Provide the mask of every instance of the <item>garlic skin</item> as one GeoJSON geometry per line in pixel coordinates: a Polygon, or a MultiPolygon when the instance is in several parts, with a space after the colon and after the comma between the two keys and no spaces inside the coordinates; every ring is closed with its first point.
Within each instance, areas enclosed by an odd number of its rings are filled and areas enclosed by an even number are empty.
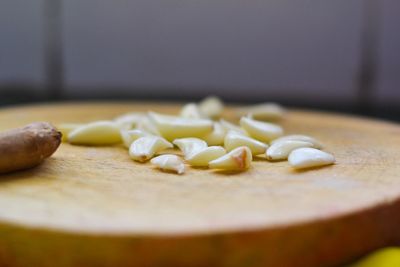
{"type": "Polygon", "coordinates": [[[117,144],[121,142],[120,129],[116,123],[112,121],[96,121],[78,127],[71,131],[68,135],[67,139],[69,143],[77,145],[84,145],[101,146],[117,144]]]}
{"type": "Polygon", "coordinates": [[[230,171],[242,171],[248,169],[251,165],[252,158],[252,154],[249,148],[245,146],[243,146],[235,149],[231,151],[227,154],[210,162],[209,163],[209,167],[212,169],[216,169],[230,171]]]}
{"type": "Polygon", "coordinates": [[[185,167],[184,163],[178,156],[171,154],[164,154],[151,159],[151,163],[163,171],[171,171],[175,172],[179,174],[183,174],[185,171],[185,167]]]}
{"type": "Polygon", "coordinates": [[[251,118],[256,120],[267,121],[274,121],[279,120],[283,118],[286,112],[284,108],[280,105],[279,104],[270,102],[271,103],[264,103],[245,107],[238,110],[237,113],[239,117],[243,116],[247,116],[251,118]]]}
{"type": "Polygon", "coordinates": [[[185,118],[187,118],[200,119],[204,117],[201,113],[197,104],[193,103],[189,103],[182,107],[180,114],[180,117],[185,118]]]}
{"type": "Polygon", "coordinates": [[[223,126],[218,122],[214,122],[213,126],[213,130],[211,133],[206,135],[201,138],[202,139],[210,146],[220,146],[224,144],[224,139],[226,135],[227,132],[223,126]]]}
{"type": "Polygon", "coordinates": [[[132,143],[129,149],[129,154],[132,159],[136,161],[143,162],[147,161],[151,158],[156,154],[168,148],[172,148],[174,146],[169,142],[164,139],[158,136],[149,135],[149,136],[140,137],[132,143]]]}
{"type": "Polygon", "coordinates": [[[199,152],[207,148],[208,146],[206,142],[205,141],[198,138],[192,138],[186,138],[174,139],[173,144],[177,146],[182,152],[185,158],[186,159],[190,157],[190,156],[199,152]]]}
{"type": "Polygon", "coordinates": [[[320,141],[312,137],[306,135],[294,134],[293,135],[289,135],[283,136],[271,141],[271,145],[273,145],[275,143],[287,140],[300,141],[309,142],[307,143],[312,143],[314,148],[320,149],[323,147],[320,141]]]}
{"type": "Polygon", "coordinates": [[[288,158],[289,163],[293,168],[298,169],[317,167],[326,165],[330,165],[335,163],[335,159],[333,155],[323,151],[313,148],[300,148],[292,151],[288,158]]]}
{"type": "Polygon", "coordinates": [[[125,147],[129,148],[132,143],[140,137],[149,136],[150,134],[144,131],[138,129],[130,130],[124,130],[124,129],[120,131],[120,132],[123,143],[125,147]]]}
{"type": "Polygon", "coordinates": [[[216,119],[220,117],[222,113],[224,108],[224,104],[223,103],[219,98],[214,96],[211,96],[206,98],[199,103],[199,107],[200,113],[207,117],[212,119],[216,119]]]}
{"type": "Polygon", "coordinates": [[[243,129],[252,137],[262,142],[268,143],[270,141],[279,137],[283,135],[283,129],[278,125],[271,123],[263,122],[251,119],[252,118],[242,117],[240,120],[240,124],[243,129]]]}
{"type": "Polygon", "coordinates": [[[313,144],[308,142],[301,141],[295,140],[281,140],[281,141],[273,143],[267,150],[266,152],[266,156],[268,160],[283,160],[287,159],[290,153],[294,150],[299,148],[308,147],[313,147],[313,144]]]}
{"type": "Polygon", "coordinates": [[[187,156],[186,161],[191,165],[197,167],[207,167],[209,163],[209,162],[221,157],[226,154],[226,151],[223,147],[219,146],[212,146],[205,148],[202,150],[192,154],[188,157],[187,156]]]}
{"type": "Polygon", "coordinates": [[[178,116],[163,115],[152,112],[150,112],[149,117],[154,124],[156,125],[157,129],[161,135],[168,140],[172,141],[178,138],[195,137],[200,138],[213,131],[213,122],[208,119],[192,119],[177,117],[178,116]]]}
{"type": "Polygon", "coordinates": [[[245,146],[249,148],[251,151],[253,156],[263,154],[267,151],[268,145],[257,140],[239,133],[234,131],[229,131],[224,140],[224,145],[228,152],[236,148],[241,146],[245,146]]]}

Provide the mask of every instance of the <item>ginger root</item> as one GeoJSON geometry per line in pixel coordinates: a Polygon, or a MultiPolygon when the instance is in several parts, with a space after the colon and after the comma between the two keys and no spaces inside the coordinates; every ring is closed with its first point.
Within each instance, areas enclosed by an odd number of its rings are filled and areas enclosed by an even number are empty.
{"type": "Polygon", "coordinates": [[[55,152],[61,143],[62,134],[54,127],[50,124],[45,122],[36,122],[23,127],[5,131],[0,133],[0,173],[6,173],[19,170],[27,169],[38,165],[55,152]]]}

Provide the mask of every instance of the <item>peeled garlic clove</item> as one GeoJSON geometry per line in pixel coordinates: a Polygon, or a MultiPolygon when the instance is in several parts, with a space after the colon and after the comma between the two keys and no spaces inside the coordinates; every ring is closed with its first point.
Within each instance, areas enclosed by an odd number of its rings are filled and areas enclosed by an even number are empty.
{"type": "Polygon", "coordinates": [[[147,114],[146,114],[142,116],[142,117],[139,121],[136,126],[136,129],[143,130],[141,131],[147,132],[151,134],[159,136],[161,135],[156,126],[152,121],[147,114]]]}
{"type": "Polygon", "coordinates": [[[234,131],[230,131],[226,136],[224,141],[224,145],[228,152],[238,147],[243,146],[247,146],[251,151],[253,156],[254,155],[264,154],[268,147],[267,145],[259,141],[247,136],[241,134],[234,131]]]}
{"type": "Polygon", "coordinates": [[[321,166],[333,164],[335,160],[334,156],[330,154],[320,150],[313,148],[300,148],[292,151],[288,158],[289,164],[293,167],[297,169],[316,167],[321,166]]]}
{"type": "Polygon", "coordinates": [[[207,143],[204,141],[198,138],[182,138],[178,139],[174,139],[173,144],[177,146],[182,152],[185,158],[186,159],[191,156],[191,155],[199,152],[208,147],[207,143]]]}
{"type": "Polygon", "coordinates": [[[161,135],[168,140],[171,141],[178,138],[192,137],[196,137],[200,138],[205,135],[211,133],[213,129],[213,121],[206,119],[192,119],[177,117],[178,116],[163,115],[151,112],[149,115],[150,119],[153,121],[161,135]]]}
{"type": "Polygon", "coordinates": [[[240,124],[243,129],[252,137],[258,140],[266,143],[281,136],[283,133],[283,129],[278,125],[271,123],[263,122],[251,119],[252,118],[242,117],[240,121],[240,124]]]}
{"type": "Polygon", "coordinates": [[[220,146],[210,146],[196,153],[192,154],[187,158],[186,157],[187,162],[193,166],[199,167],[203,167],[208,166],[209,162],[221,157],[222,156],[226,154],[226,152],[224,148],[220,146]]]}
{"type": "Polygon", "coordinates": [[[137,129],[133,130],[122,130],[120,131],[122,140],[125,147],[129,148],[132,143],[139,138],[142,137],[150,135],[150,134],[144,131],[137,129]]]}
{"type": "Polygon", "coordinates": [[[313,144],[308,142],[293,140],[281,140],[281,141],[273,143],[268,149],[266,153],[266,156],[268,160],[282,160],[287,159],[289,155],[293,150],[304,147],[313,147],[313,144]]]}
{"type": "Polygon", "coordinates": [[[180,117],[186,118],[190,118],[199,119],[203,118],[198,106],[194,103],[190,103],[188,104],[187,104],[182,108],[180,113],[180,117]]]}
{"type": "Polygon", "coordinates": [[[285,113],[285,109],[280,105],[276,103],[263,103],[261,104],[255,105],[242,108],[238,110],[238,113],[239,117],[249,115],[249,117],[253,118],[253,119],[265,121],[266,120],[277,120],[281,119],[284,115],[285,113]]]}
{"type": "Polygon", "coordinates": [[[245,135],[248,135],[243,129],[236,125],[223,119],[221,119],[220,122],[221,126],[225,129],[226,132],[230,131],[234,131],[245,135]]]}
{"type": "Polygon", "coordinates": [[[212,132],[202,137],[203,140],[206,141],[209,146],[216,146],[223,145],[224,143],[224,139],[227,131],[225,129],[219,122],[214,122],[214,128],[212,132]]]}
{"type": "Polygon", "coordinates": [[[250,167],[252,159],[252,154],[249,148],[245,146],[241,147],[239,147],[233,150],[227,154],[210,162],[209,163],[209,167],[213,169],[230,170],[239,171],[247,169],[250,167]]]}
{"type": "Polygon", "coordinates": [[[151,159],[151,163],[159,168],[164,171],[173,171],[179,174],[183,174],[185,170],[185,166],[184,163],[178,156],[170,154],[164,154],[151,159]]]}
{"type": "Polygon", "coordinates": [[[137,125],[142,119],[144,115],[145,114],[141,113],[133,112],[135,113],[130,113],[124,114],[115,118],[113,121],[121,128],[119,129],[129,130],[135,128],[137,125]]]}
{"type": "Polygon", "coordinates": [[[322,148],[322,144],[316,139],[312,137],[304,135],[299,135],[295,134],[297,135],[291,135],[283,136],[272,141],[271,144],[287,140],[300,141],[309,142],[307,143],[312,143],[314,148],[320,149],[322,148]]]}
{"type": "Polygon", "coordinates": [[[81,123],[65,123],[57,125],[57,130],[61,132],[62,134],[62,141],[65,142],[67,141],[69,133],[79,127],[85,125],[81,123]]]}
{"type": "Polygon", "coordinates": [[[72,144],[83,145],[111,145],[116,144],[121,142],[120,130],[118,126],[115,122],[109,121],[97,121],[95,122],[89,123],[76,128],[69,133],[67,138],[68,142],[72,144]]]}
{"type": "Polygon", "coordinates": [[[133,160],[143,162],[148,160],[158,153],[168,148],[172,148],[174,146],[164,139],[158,136],[154,136],[150,135],[151,136],[147,136],[141,137],[133,142],[130,147],[129,152],[130,156],[133,160]]]}
{"type": "Polygon", "coordinates": [[[199,109],[201,113],[202,114],[207,117],[215,119],[220,117],[222,113],[224,106],[223,102],[217,97],[213,96],[210,96],[201,101],[199,105],[199,109]]]}

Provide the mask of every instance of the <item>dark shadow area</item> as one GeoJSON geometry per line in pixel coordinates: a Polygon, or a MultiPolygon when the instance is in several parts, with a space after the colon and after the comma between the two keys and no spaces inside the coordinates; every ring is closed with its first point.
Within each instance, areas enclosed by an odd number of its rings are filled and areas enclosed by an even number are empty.
{"type": "Polygon", "coordinates": [[[47,167],[46,165],[50,163],[46,161],[44,161],[44,162],[37,166],[23,170],[15,171],[8,173],[0,174],[0,185],[2,184],[9,183],[14,181],[31,180],[37,178],[39,178],[41,173],[44,173],[47,167]]]}
{"type": "MultiPolygon", "coordinates": [[[[175,88],[111,88],[107,90],[101,89],[99,94],[93,96],[92,91],[85,95],[83,87],[81,96],[62,96],[56,100],[47,96],[43,93],[34,93],[41,90],[21,84],[22,85],[12,85],[0,86],[1,97],[0,98],[0,107],[4,106],[28,104],[52,101],[52,102],[73,101],[160,101],[189,102],[198,101],[207,95],[212,94],[213,90],[211,89],[203,91],[208,93],[194,92],[190,89],[182,90],[175,88]]],[[[400,105],[384,106],[374,106],[367,109],[361,109],[355,104],[348,103],[346,104],[333,102],[321,102],[316,99],[311,99],[308,101],[301,99],[296,100],[292,99],[269,98],[267,93],[265,97],[246,96],[236,92],[235,94],[221,95],[215,94],[223,99],[228,104],[253,104],[263,102],[277,102],[289,108],[311,109],[357,115],[400,122],[400,105]]]]}

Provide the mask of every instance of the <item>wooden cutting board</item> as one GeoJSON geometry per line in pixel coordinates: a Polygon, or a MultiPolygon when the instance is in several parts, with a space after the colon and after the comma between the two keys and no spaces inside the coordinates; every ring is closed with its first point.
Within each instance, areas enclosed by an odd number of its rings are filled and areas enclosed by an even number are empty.
{"type": "MultiPolygon", "coordinates": [[[[0,176],[0,266],[205,266],[333,266],[343,263],[378,247],[400,241],[400,125],[348,116],[314,112],[290,111],[282,123],[287,133],[299,133],[308,134],[321,140],[327,150],[336,156],[337,165],[306,171],[293,171],[286,162],[271,163],[262,158],[256,158],[250,171],[234,174],[224,174],[205,169],[188,168],[188,172],[181,176],[158,171],[149,164],[142,164],[131,161],[124,147],[85,147],[62,144],[58,151],[40,167],[31,170],[0,176]]],[[[153,103],[74,103],[7,108],[0,111],[0,130],[15,127],[34,121],[67,122],[84,122],[101,119],[108,119],[125,112],[150,110],[173,113],[178,111],[179,106],[153,103]]],[[[231,118],[231,111],[227,110],[226,116],[231,118]]]]}

